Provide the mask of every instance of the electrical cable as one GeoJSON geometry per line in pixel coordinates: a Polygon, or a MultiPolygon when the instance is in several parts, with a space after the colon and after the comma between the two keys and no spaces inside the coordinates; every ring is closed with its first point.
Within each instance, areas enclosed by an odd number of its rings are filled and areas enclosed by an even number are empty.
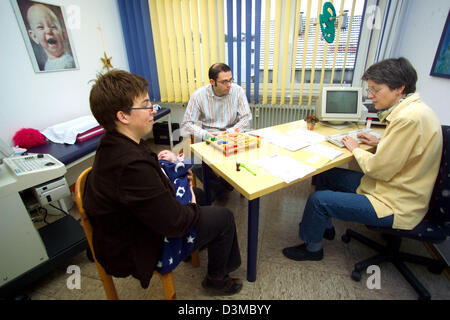
{"type": "Polygon", "coordinates": [[[60,208],[56,206],[52,205],[54,204],[49,203],[49,205],[55,209],[56,209],[62,212],[66,215],[69,216],[69,213],[68,213],[60,208]]]}

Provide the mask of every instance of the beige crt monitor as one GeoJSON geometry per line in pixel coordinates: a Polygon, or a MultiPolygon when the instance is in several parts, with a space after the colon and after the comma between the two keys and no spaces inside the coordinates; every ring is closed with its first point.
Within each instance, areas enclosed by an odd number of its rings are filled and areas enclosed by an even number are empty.
{"type": "Polygon", "coordinates": [[[358,87],[323,87],[316,105],[316,114],[320,121],[325,121],[334,124],[341,124],[347,122],[358,122],[361,118],[363,106],[362,103],[362,88],[358,87]]]}

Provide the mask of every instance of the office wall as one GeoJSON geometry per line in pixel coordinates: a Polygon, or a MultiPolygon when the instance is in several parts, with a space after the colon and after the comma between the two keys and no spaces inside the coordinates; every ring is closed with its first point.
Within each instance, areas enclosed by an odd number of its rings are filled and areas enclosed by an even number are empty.
{"type": "Polygon", "coordinates": [[[434,77],[429,75],[443,29],[450,7],[450,2],[446,0],[425,1],[421,0],[409,0],[409,5],[405,23],[401,32],[402,35],[396,49],[396,56],[403,56],[409,59],[416,69],[418,76],[417,90],[421,95],[422,99],[438,114],[442,124],[450,125],[450,110],[449,106],[450,96],[450,79],[434,77]]]}
{"type": "Polygon", "coordinates": [[[11,144],[14,133],[22,127],[43,130],[49,126],[81,116],[90,114],[88,98],[91,85],[89,81],[101,70],[103,65],[99,58],[103,56],[103,47],[100,32],[96,29],[99,24],[103,30],[104,43],[108,55],[112,57],[112,63],[114,67],[129,70],[117,2],[113,0],[41,0],[49,3],[63,6],[67,9],[71,5],[79,7],[80,17],[79,28],[69,30],[73,39],[74,50],[78,59],[80,70],[43,73],[35,73],[14,13],[9,0],[1,0],[0,5],[0,26],[2,31],[2,48],[0,52],[0,68],[1,72],[0,89],[1,114],[0,121],[0,138],[11,144]]]}
{"type": "MultiPolygon", "coordinates": [[[[71,30],[75,52],[80,66],[80,70],[38,74],[34,72],[21,34],[9,0],[2,0],[0,4],[0,25],[2,32],[2,49],[0,53],[0,69],[2,73],[0,84],[0,106],[1,110],[0,125],[0,138],[10,143],[15,132],[21,128],[28,127],[42,130],[51,125],[89,114],[88,96],[90,88],[89,82],[103,68],[99,58],[104,55],[100,33],[96,28],[99,23],[102,27],[105,45],[108,55],[113,57],[112,64],[116,67],[129,70],[117,4],[116,0],[45,0],[54,4],[66,6],[74,5],[80,8],[80,28],[71,30]]],[[[396,49],[396,56],[404,56],[411,60],[419,73],[418,90],[424,99],[438,114],[443,124],[450,124],[450,112],[447,105],[450,100],[449,80],[429,76],[430,70],[450,5],[448,0],[425,1],[419,0],[410,0],[405,23],[402,30],[402,35],[396,49]]],[[[177,106],[171,106],[174,112],[174,121],[181,121],[184,108],[177,106]]]]}

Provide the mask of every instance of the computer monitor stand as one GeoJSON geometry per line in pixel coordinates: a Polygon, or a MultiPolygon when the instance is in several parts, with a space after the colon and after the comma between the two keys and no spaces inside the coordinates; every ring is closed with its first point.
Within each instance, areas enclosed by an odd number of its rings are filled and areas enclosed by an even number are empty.
{"type": "Polygon", "coordinates": [[[348,122],[338,123],[334,123],[326,121],[321,121],[320,123],[323,125],[331,127],[339,130],[342,129],[349,127],[353,125],[352,123],[347,121],[348,122]]]}

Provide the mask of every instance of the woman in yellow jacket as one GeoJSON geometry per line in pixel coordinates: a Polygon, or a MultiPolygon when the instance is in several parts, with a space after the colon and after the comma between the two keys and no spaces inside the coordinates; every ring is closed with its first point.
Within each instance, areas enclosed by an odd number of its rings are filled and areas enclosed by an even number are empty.
{"type": "Polygon", "coordinates": [[[374,154],[359,148],[359,142],[348,136],[341,139],[346,148],[352,152],[362,171],[358,172],[337,168],[324,172],[316,177],[316,191],[308,199],[298,233],[304,243],[293,247],[285,248],[282,253],[288,258],[299,261],[308,260],[319,260],[323,259],[322,238],[333,239],[335,234],[331,218],[357,222],[368,225],[409,230],[413,229],[425,216],[435,180],[438,173],[442,148],[442,134],[440,122],[433,110],[420,100],[419,94],[415,93],[417,77],[417,73],[408,60],[404,58],[384,60],[373,65],[364,73],[362,79],[368,82],[369,96],[378,112],[379,119],[387,124],[384,135],[380,140],[365,132],[358,136],[361,142],[378,147],[374,154]]]}

